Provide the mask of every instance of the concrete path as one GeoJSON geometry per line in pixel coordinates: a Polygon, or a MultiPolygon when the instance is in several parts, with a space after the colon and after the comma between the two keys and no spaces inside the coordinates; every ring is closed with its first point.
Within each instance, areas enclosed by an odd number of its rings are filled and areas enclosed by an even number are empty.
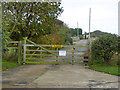
{"type": "MultiPolygon", "coordinates": [[[[60,65],[25,65],[12,69],[10,69],[6,71],[4,71],[2,76],[3,80],[3,88],[118,88],[118,76],[106,74],[105,73],[97,72],[93,70],[91,70],[85,67],[84,65],[78,64],[70,65],[72,64],[62,64],[60,65]]],[[[83,40],[78,42],[75,44],[82,45],[87,45],[87,40],[83,40]]]]}
{"type": "Polygon", "coordinates": [[[102,86],[109,88],[107,87],[108,85],[109,87],[110,88],[118,88],[118,83],[117,85],[118,79],[118,77],[116,76],[103,73],[94,71],[93,70],[85,69],[83,66],[79,65],[59,65],[55,67],[47,72],[42,76],[38,78],[28,85],[33,86],[39,88],[47,88],[45,87],[50,88],[82,88],[97,87],[101,86],[103,88],[102,86]],[[113,84],[114,82],[115,84],[110,86],[110,84],[113,84]],[[106,84],[110,83],[109,84],[109,85],[106,84]]]}
{"type": "Polygon", "coordinates": [[[98,72],[88,69],[81,65],[74,65],[69,64],[65,65],[57,65],[53,66],[47,65],[29,65],[17,68],[17,72],[15,69],[12,69],[3,73],[3,87],[16,88],[87,88],[91,87],[96,88],[94,87],[101,88],[118,88],[118,77],[113,75],[106,74],[104,73],[98,72]],[[12,71],[14,72],[9,72],[12,71]]]}

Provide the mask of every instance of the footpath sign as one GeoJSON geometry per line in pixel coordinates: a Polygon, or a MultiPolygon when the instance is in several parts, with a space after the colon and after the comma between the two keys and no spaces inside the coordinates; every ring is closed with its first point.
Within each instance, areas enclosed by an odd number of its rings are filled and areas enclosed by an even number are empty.
{"type": "Polygon", "coordinates": [[[66,51],[64,50],[59,50],[59,56],[66,56],[66,51]]]}

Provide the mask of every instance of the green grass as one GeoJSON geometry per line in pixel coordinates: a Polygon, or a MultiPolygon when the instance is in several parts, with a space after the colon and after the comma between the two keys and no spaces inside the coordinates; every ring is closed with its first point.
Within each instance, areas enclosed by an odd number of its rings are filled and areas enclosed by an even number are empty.
{"type": "Polygon", "coordinates": [[[10,62],[3,60],[2,63],[2,69],[3,71],[7,69],[17,67],[21,65],[16,62],[10,62]]]}
{"type": "MultiPolygon", "coordinates": [[[[90,65],[90,69],[92,69],[98,71],[103,72],[114,75],[120,76],[120,72],[119,71],[118,66],[106,65],[101,65],[97,64],[95,65],[90,65]]],[[[120,69],[120,66],[119,67],[120,69]]]]}

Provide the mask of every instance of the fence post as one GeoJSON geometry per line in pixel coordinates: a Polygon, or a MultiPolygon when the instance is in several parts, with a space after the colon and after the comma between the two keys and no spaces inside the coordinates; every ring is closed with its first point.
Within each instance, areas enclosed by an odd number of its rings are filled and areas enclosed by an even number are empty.
{"type": "Polygon", "coordinates": [[[89,64],[93,65],[92,52],[91,50],[92,46],[92,42],[90,38],[89,40],[89,64]]]}
{"type": "Polygon", "coordinates": [[[20,65],[21,59],[21,41],[18,41],[18,62],[20,65]]]}
{"type": "Polygon", "coordinates": [[[23,49],[24,47],[23,59],[23,63],[25,63],[26,57],[26,48],[25,44],[26,44],[27,37],[22,38],[24,39],[24,45],[23,49]]]}
{"type": "Polygon", "coordinates": [[[74,47],[72,47],[72,66],[74,63],[74,59],[73,61],[74,57],[74,47]]]}
{"type": "MultiPolygon", "coordinates": [[[[56,62],[58,62],[58,56],[56,54],[56,62]]],[[[58,52],[58,47],[57,50],[58,52]]]]}
{"type": "Polygon", "coordinates": [[[42,48],[39,50],[41,50],[40,53],[40,60],[42,63],[42,48]]]}

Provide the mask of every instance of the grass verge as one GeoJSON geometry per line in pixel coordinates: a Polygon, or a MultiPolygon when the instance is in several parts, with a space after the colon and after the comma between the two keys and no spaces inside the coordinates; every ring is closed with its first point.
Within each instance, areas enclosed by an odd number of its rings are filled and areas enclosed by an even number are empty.
{"type": "Polygon", "coordinates": [[[118,67],[119,66],[106,65],[90,65],[89,67],[90,69],[98,71],[103,72],[114,75],[120,76],[120,74],[119,70],[120,66],[118,67]]]}
{"type": "Polygon", "coordinates": [[[9,62],[5,60],[2,60],[2,71],[6,70],[7,69],[17,67],[21,65],[16,62],[9,62]]]}

